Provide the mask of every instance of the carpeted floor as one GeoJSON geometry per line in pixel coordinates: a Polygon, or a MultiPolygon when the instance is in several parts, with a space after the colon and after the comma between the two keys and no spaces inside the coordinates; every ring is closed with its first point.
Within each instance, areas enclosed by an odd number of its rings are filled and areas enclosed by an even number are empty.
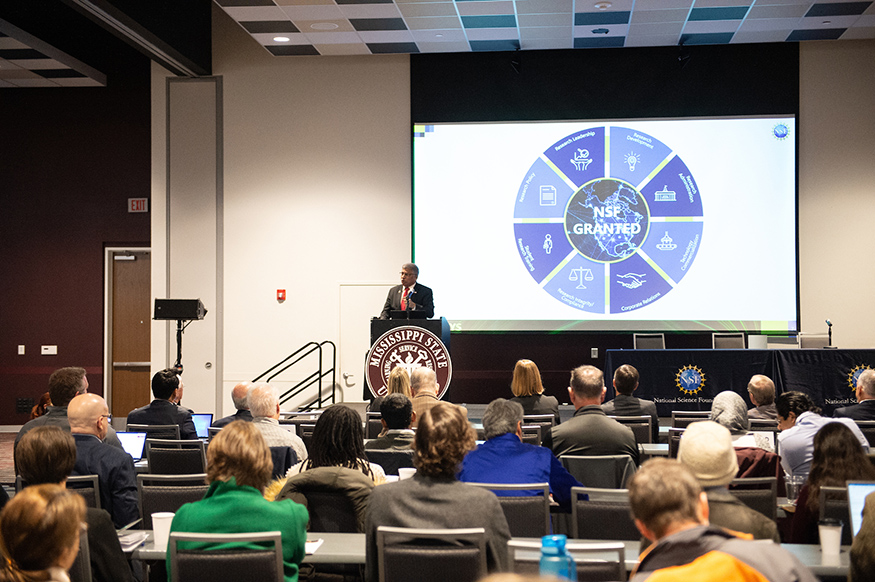
{"type": "Polygon", "coordinates": [[[13,462],[13,445],[17,432],[4,432],[0,434],[0,483],[9,485],[15,483],[15,476],[13,462]]]}

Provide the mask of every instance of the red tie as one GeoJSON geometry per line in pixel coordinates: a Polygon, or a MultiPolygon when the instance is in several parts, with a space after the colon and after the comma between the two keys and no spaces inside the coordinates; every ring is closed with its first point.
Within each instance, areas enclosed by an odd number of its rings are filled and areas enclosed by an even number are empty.
{"type": "Polygon", "coordinates": [[[407,299],[409,291],[409,288],[404,288],[404,291],[401,302],[401,310],[406,312],[407,308],[407,299]]]}

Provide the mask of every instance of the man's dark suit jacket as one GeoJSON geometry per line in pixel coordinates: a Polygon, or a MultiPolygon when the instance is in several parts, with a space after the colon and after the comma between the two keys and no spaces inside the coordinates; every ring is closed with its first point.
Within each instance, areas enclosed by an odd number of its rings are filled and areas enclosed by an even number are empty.
{"type": "Polygon", "coordinates": [[[180,428],[180,439],[197,439],[196,430],[192,418],[192,410],[176,405],[168,400],[156,399],[148,405],[136,409],[130,412],[127,418],[127,424],[164,425],[178,424],[180,428]]]}
{"type": "Polygon", "coordinates": [[[247,409],[239,410],[233,415],[218,419],[212,423],[211,427],[217,428],[221,428],[236,420],[242,420],[251,422],[253,419],[251,412],[247,409]]]}
{"type": "Polygon", "coordinates": [[[139,515],[136,479],[136,474],[132,457],[123,451],[102,442],[94,435],[86,434],[73,434],[76,444],[77,456],[72,475],[97,475],[100,489],[101,507],[110,513],[116,528],[120,528],[137,519],[139,515]]]}
{"type": "Polygon", "coordinates": [[[652,443],[659,443],[659,421],[656,406],[654,402],[640,399],[631,395],[627,395],[618,393],[614,399],[601,405],[602,410],[609,416],[650,416],[652,420],[651,428],[652,436],[652,443]]]}
{"type": "MultiPolygon", "coordinates": [[[[414,283],[413,291],[407,299],[415,304],[415,311],[424,311],[428,319],[434,317],[434,308],[433,293],[431,289],[418,283],[414,283]]],[[[403,293],[403,285],[396,285],[390,289],[387,298],[380,316],[381,319],[388,319],[390,310],[401,310],[401,301],[403,293]]]]}
{"type": "Polygon", "coordinates": [[[867,399],[855,405],[839,408],[835,410],[833,416],[837,418],[843,417],[855,420],[875,420],[875,399],[867,399]]]}

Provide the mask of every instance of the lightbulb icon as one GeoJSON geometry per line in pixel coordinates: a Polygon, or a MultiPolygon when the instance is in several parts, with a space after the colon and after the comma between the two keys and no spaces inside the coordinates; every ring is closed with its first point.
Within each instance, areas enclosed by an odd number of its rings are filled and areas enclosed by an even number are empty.
{"type": "Polygon", "coordinates": [[[634,171],[637,163],[640,162],[640,156],[634,152],[630,152],[624,156],[624,161],[628,164],[630,171],[634,171]]]}

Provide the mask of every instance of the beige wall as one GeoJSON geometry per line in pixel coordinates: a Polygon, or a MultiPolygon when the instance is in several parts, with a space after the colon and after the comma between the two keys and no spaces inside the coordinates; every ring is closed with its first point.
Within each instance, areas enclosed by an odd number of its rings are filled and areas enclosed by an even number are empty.
{"type": "MultiPolygon", "coordinates": [[[[223,77],[224,99],[224,393],[239,380],[250,379],[308,340],[339,340],[341,289],[395,282],[397,267],[408,258],[410,202],[409,58],[404,55],[341,57],[272,57],[218,9],[214,29],[213,72],[223,77]],[[275,300],[276,289],[287,289],[288,300],[281,304],[275,300]]],[[[875,263],[873,246],[854,234],[868,234],[863,221],[874,213],[875,153],[875,41],[804,43],[801,53],[800,181],[800,273],[803,331],[822,331],[825,317],[835,322],[835,342],[842,347],[872,347],[866,332],[875,318],[867,300],[875,275],[863,266],[875,263]]],[[[157,223],[153,231],[154,256],[160,256],[163,227],[157,223]]],[[[163,87],[155,90],[154,115],[163,115],[163,87]]],[[[345,394],[346,401],[360,398],[360,387],[345,394]]],[[[156,146],[156,164],[161,163],[160,147],[156,146]]],[[[225,414],[232,406],[225,395],[225,414]]],[[[152,202],[155,215],[162,207],[152,202]]]]}

